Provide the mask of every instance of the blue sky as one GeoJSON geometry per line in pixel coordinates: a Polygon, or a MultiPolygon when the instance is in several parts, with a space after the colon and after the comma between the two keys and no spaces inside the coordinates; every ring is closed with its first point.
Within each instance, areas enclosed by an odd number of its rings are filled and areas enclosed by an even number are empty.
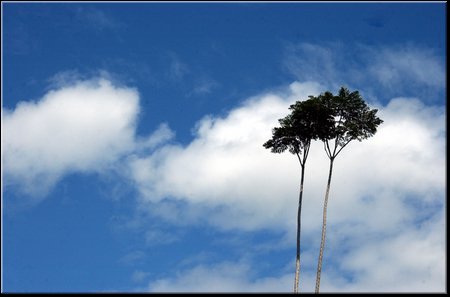
{"type": "MultiPolygon", "coordinates": [[[[321,282],[321,292],[442,292],[446,290],[445,190],[446,92],[446,3],[402,3],[28,3],[2,2],[2,291],[7,292],[163,292],[167,291],[290,292],[293,286],[295,262],[295,227],[299,166],[292,154],[274,155],[262,147],[280,117],[285,116],[291,103],[328,90],[336,92],[341,85],[359,91],[385,122],[371,140],[349,144],[336,161],[330,199],[327,238],[321,282]]],[[[320,143],[313,144],[307,165],[303,211],[300,292],[313,292],[320,239],[321,214],[328,162],[320,143]]]]}

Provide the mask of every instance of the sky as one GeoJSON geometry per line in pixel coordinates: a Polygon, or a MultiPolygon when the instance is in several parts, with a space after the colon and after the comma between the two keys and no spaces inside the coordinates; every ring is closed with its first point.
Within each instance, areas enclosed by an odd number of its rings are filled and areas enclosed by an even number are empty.
{"type": "MultiPolygon", "coordinates": [[[[296,221],[300,172],[298,161],[291,153],[273,154],[262,146],[292,103],[328,91],[335,93],[343,86],[359,92],[370,107],[378,109],[378,115],[384,122],[371,139],[351,142],[335,160],[328,210],[327,233],[321,277],[321,292],[447,292],[446,217],[446,2],[309,3],[305,2],[231,3],[136,3],[2,2],[2,156],[2,292],[292,292],[294,282],[296,221]]],[[[314,292],[322,222],[322,209],[329,163],[321,142],[313,142],[306,166],[302,214],[300,292],[314,292]]]]}

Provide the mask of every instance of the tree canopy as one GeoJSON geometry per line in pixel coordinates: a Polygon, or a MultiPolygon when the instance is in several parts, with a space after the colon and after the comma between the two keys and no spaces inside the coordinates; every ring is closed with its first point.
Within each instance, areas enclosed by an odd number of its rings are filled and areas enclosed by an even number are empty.
{"type": "Polygon", "coordinates": [[[334,125],[327,127],[328,131],[325,131],[320,138],[324,141],[325,150],[329,158],[335,158],[346,145],[353,140],[361,141],[370,137],[376,133],[378,127],[383,121],[376,116],[378,109],[370,109],[360,95],[358,91],[351,92],[342,86],[337,96],[333,96],[329,92],[319,95],[319,99],[326,110],[334,120],[334,125]],[[334,147],[330,148],[329,141],[335,139],[334,147]]]}
{"type": "Polygon", "coordinates": [[[328,107],[321,102],[320,98],[309,95],[309,99],[302,101],[298,101],[290,106],[291,113],[279,120],[280,127],[275,127],[272,132],[272,138],[264,143],[264,147],[275,153],[281,153],[287,150],[293,154],[301,154],[302,150],[309,149],[311,140],[322,139],[327,137],[334,124],[332,114],[328,109],[328,107]]]}

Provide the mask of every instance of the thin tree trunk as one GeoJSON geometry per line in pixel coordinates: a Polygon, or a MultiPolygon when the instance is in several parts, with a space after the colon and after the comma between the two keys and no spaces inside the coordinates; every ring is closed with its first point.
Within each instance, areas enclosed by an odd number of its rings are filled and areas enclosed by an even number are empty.
{"type": "Polygon", "coordinates": [[[300,185],[299,202],[298,206],[297,225],[297,240],[296,261],[295,279],[294,286],[294,293],[298,293],[299,291],[298,287],[299,287],[300,265],[300,243],[301,221],[301,216],[302,198],[303,194],[304,176],[305,165],[301,165],[301,180],[300,185]]]}
{"type": "Polygon", "coordinates": [[[316,282],[315,293],[319,293],[320,281],[322,265],[323,254],[324,250],[326,231],[326,227],[327,207],[329,194],[332,175],[332,173],[334,158],[330,158],[330,162],[329,175],[328,179],[326,192],[324,201],[323,214],[323,219],[322,232],[320,250],[317,269],[316,282]]]}

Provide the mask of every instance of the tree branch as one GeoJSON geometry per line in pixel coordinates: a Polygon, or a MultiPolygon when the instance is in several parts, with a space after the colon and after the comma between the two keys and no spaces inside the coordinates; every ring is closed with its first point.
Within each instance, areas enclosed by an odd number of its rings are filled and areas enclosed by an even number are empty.
{"type": "Polygon", "coordinates": [[[336,157],[342,150],[345,146],[353,140],[353,138],[350,138],[338,151],[335,156],[336,157]]]}
{"type": "Polygon", "coordinates": [[[323,142],[324,144],[324,149],[328,157],[331,159],[330,150],[328,144],[328,140],[327,140],[323,142]],[[328,151],[327,149],[328,147],[328,151]]]}
{"type": "Polygon", "coordinates": [[[303,164],[301,159],[299,153],[296,153],[297,156],[301,166],[303,167],[303,164]]]}
{"type": "Polygon", "coordinates": [[[338,140],[339,136],[336,136],[335,140],[333,153],[332,156],[335,157],[337,156],[336,151],[336,150],[338,146],[338,140]]]}
{"type": "Polygon", "coordinates": [[[303,158],[303,163],[305,163],[309,153],[310,147],[310,143],[311,145],[310,140],[305,147],[304,149],[303,158]]]}

